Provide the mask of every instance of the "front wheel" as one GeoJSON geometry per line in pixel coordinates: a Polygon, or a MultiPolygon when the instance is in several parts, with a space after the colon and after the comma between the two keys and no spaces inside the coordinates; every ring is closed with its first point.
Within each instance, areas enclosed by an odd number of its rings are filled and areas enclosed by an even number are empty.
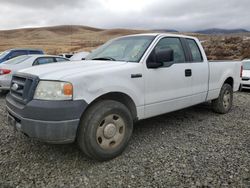
{"type": "Polygon", "coordinates": [[[109,160],[121,154],[128,144],[129,141],[132,134],[133,126],[133,122],[131,114],[126,106],[119,102],[110,100],[107,100],[98,102],[89,108],[82,118],[78,132],[77,139],[79,145],[82,151],[89,157],[102,161],[109,160]]]}
{"type": "Polygon", "coordinates": [[[233,102],[233,91],[232,86],[228,84],[224,84],[222,87],[218,98],[212,101],[212,105],[213,111],[217,112],[218,113],[223,114],[227,113],[231,110],[233,102]]]}
{"type": "Polygon", "coordinates": [[[242,92],[243,88],[242,89],[242,84],[240,84],[239,88],[239,92],[242,92]]]}

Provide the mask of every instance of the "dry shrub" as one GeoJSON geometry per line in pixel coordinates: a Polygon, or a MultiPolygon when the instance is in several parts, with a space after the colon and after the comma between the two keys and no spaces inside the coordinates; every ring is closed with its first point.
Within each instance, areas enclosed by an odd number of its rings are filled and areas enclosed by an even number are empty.
{"type": "Polygon", "coordinates": [[[242,37],[226,37],[224,41],[225,41],[225,44],[233,44],[242,43],[243,40],[242,37]]]}

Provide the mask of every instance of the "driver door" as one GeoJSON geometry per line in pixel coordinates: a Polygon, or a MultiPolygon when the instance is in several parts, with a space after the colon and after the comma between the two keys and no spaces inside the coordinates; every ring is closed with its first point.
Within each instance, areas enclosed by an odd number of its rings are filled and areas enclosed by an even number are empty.
{"type": "Polygon", "coordinates": [[[187,62],[188,57],[184,50],[183,45],[179,37],[166,37],[160,39],[156,45],[154,49],[149,56],[146,63],[150,61],[155,61],[153,57],[154,57],[155,49],[160,48],[168,48],[173,50],[174,54],[174,58],[172,62],[163,63],[163,66],[158,68],[149,68],[145,66],[145,118],[166,113],[186,107],[192,104],[191,98],[192,92],[192,82],[191,75],[192,77],[191,67],[191,63],[187,62]]]}

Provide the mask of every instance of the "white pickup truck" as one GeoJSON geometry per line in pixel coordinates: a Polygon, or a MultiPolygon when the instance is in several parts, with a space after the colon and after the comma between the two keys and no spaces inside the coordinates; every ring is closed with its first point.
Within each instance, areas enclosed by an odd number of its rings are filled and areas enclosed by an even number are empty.
{"type": "Polygon", "coordinates": [[[231,109],[233,100],[233,92],[238,90],[240,84],[241,62],[208,62],[204,51],[198,39],[188,36],[165,34],[141,34],[122,37],[111,40],[88,55],[85,61],[47,65],[25,69],[14,75],[12,80],[10,93],[6,97],[9,123],[29,137],[50,143],[68,143],[77,141],[81,149],[87,156],[99,160],[108,160],[120,155],[129,142],[135,121],[144,119],[185,108],[208,101],[212,101],[212,107],[214,111],[222,114],[226,113],[231,109]]]}

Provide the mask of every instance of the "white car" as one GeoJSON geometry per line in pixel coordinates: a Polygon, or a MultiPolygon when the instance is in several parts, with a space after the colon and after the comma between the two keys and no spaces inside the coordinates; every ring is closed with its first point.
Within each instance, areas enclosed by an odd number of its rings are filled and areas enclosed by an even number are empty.
{"type": "Polygon", "coordinates": [[[78,52],[74,54],[74,55],[70,57],[70,61],[78,61],[85,60],[86,56],[89,55],[89,52],[78,52]]]}
{"type": "Polygon", "coordinates": [[[60,54],[58,55],[64,58],[70,59],[73,55],[74,54],[62,53],[64,54],[60,54]]]}
{"type": "Polygon", "coordinates": [[[216,62],[209,62],[201,45],[197,38],[187,36],[166,34],[142,34],[123,37],[111,40],[88,55],[84,63],[80,62],[64,63],[59,66],[55,65],[48,65],[30,68],[21,71],[13,76],[10,93],[6,98],[9,124],[32,138],[49,143],[71,143],[76,140],[80,148],[87,156],[99,160],[109,160],[119,155],[126,147],[131,137],[133,129],[133,123],[138,120],[149,118],[188,107],[211,100],[212,108],[215,112],[224,114],[230,111],[233,101],[233,92],[238,90],[240,84],[241,62],[226,61],[216,62]]]}
{"type": "Polygon", "coordinates": [[[10,60],[6,61],[5,62],[0,64],[0,91],[4,92],[9,90],[12,77],[13,74],[22,69],[38,65],[42,65],[52,63],[69,61],[68,59],[60,57],[61,56],[42,55],[22,55],[24,56],[19,56],[10,60]]]}
{"type": "Polygon", "coordinates": [[[241,89],[250,89],[250,60],[244,60],[242,63],[243,67],[242,78],[241,85],[241,89]]]}

